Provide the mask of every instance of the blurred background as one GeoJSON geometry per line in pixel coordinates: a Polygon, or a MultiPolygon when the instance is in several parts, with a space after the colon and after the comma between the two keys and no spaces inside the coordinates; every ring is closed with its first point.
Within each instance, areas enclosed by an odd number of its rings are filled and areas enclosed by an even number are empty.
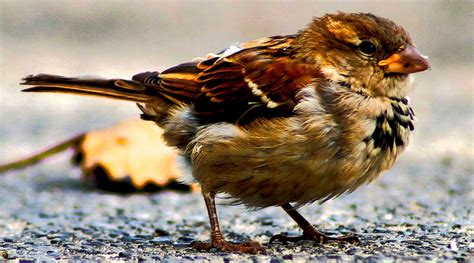
{"type": "Polygon", "coordinates": [[[416,158],[473,158],[474,98],[473,79],[473,1],[391,1],[382,3],[378,1],[122,1],[30,1],[26,0],[14,1],[3,0],[1,4],[0,105],[0,160],[4,162],[71,135],[94,128],[106,127],[126,118],[137,118],[139,112],[133,103],[121,102],[92,98],[44,94],[22,94],[18,82],[27,74],[50,73],[61,75],[95,75],[128,78],[138,72],[153,70],[160,71],[174,65],[208,53],[220,51],[232,43],[273,35],[294,33],[307,24],[313,17],[336,11],[355,12],[369,12],[392,19],[406,28],[423,54],[430,56],[431,71],[416,74],[416,84],[410,96],[417,115],[416,131],[409,152],[416,152],[416,158]]]}
{"type": "MultiPolygon", "coordinates": [[[[20,79],[28,74],[47,73],[70,76],[83,75],[129,78],[139,71],[160,70],[211,52],[217,52],[238,41],[246,41],[266,36],[294,33],[306,25],[313,17],[336,11],[355,12],[369,12],[392,19],[406,28],[422,53],[429,56],[432,70],[415,75],[416,81],[410,97],[417,116],[416,129],[410,146],[392,171],[387,172],[393,176],[382,176],[382,183],[413,181],[426,188],[427,182],[441,180],[438,190],[443,191],[450,185],[456,185],[456,172],[441,169],[438,165],[459,170],[461,174],[473,174],[474,148],[473,26],[473,1],[393,1],[381,3],[377,1],[149,1],[27,1],[5,1],[1,1],[0,105],[0,163],[10,161],[84,131],[107,127],[127,118],[138,118],[139,111],[133,103],[85,97],[49,94],[28,94],[20,92],[20,79]],[[402,172],[412,166],[421,171],[423,179],[402,172]],[[426,179],[425,175],[438,179],[426,179]]],[[[65,171],[67,164],[55,163],[49,169],[65,171]]]]}
{"type": "MultiPolygon", "coordinates": [[[[363,187],[353,194],[324,204],[305,207],[303,211],[311,221],[331,229],[350,223],[352,232],[367,228],[376,233],[378,224],[408,222],[418,230],[441,234],[451,230],[452,223],[459,227],[457,231],[474,233],[472,222],[474,159],[474,73],[473,65],[474,43],[474,1],[283,1],[269,0],[247,1],[96,1],[0,0],[0,163],[13,160],[85,131],[107,127],[127,118],[138,118],[139,111],[134,104],[103,99],[62,95],[21,93],[20,79],[28,74],[47,73],[62,75],[99,75],[103,77],[129,78],[138,72],[164,69],[211,52],[217,52],[238,41],[242,42],[266,36],[294,33],[310,22],[312,18],[330,12],[369,12],[392,19],[406,28],[422,53],[430,57],[432,69],[415,75],[416,81],[410,97],[417,119],[411,144],[392,169],[371,185],[363,187]]],[[[90,222],[99,222],[115,212],[163,228],[176,238],[184,234],[174,228],[175,222],[205,222],[189,228],[199,232],[208,224],[200,194],[179,196],[161,194],[149,199],[103,196],[92,193],[75,192],[68,188],[54,183],[59,178],[77,175],[67,163],[67,156],[24,171],[10,173],[0,180],[0,196],[9,199],[0,200],[0,218],[5,223],[0,225],[0,235],[22,236],[22,222],[35,225],[39,214],[39,222],[46,222],[42,215],[50,212],[67,216],[74,215],[72,208],[96,214],[90,222]],[[158,214],[153,212],[161,204],[171,208],[158,214]],[[51,200],[66,200],[67,205],[52,206],[51,200]],[[186,204],[188,209],[178,209],[186,204]]],[[[224,208],[220,214],[229,215],[230,221],[223,220],[224,229],[232,229],[248,238],[253,236],[255,215],[272,217],[276,225],[267,226],[263,239],[284,229],[297,231],[287,217],[277,208],[266,209],[240,219],[241,209],[224,208]]],[[[450,236],[437,243],[442,250],[458,251],[450,236]]],[[[458,236],[459,247],[466,252],[469,241],[458,236]]],[[[401,237],[397,229],[388,230],[396,237],[401,237]]],[[[51,219],[55,222],[44,223],[45,230],[59,219],[51,219]]],[[[404,251],[413,255],[408,245],[404,251]]],[[[206,240],[206,235],[196,236],[206,240]]]]}

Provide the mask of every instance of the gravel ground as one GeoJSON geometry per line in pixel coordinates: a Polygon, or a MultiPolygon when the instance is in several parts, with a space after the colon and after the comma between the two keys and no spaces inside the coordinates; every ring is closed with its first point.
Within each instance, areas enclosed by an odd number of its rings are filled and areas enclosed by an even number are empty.
{"type": "MultiPolygon", "coordinates": [[[[98,191],[84,186],[75,175],[78,171],[69,170],[62,159],[54,163],[29,169],[25,172],[13,172],[3,176],[0,185],[0,256],[6,259],[43,260],[116,260],[120,261],[139,260],[254,260],[262,263],[271,260],[374,260],[432,260],[465,261],[471,259],[474,251],[472,216],[472,193],[469,184],[472,174],[472,167],[465,167],[442,160],[437,163],[405,165],[389,172],[383,179],[372,185],[364,187],[354,194],[320,205],[313,205],[303,208],[302,212],[315,224],[330,234],[345,233],[356,233],[361,237],[362,245],[338,244],[321,245],[310,242],[301,242],[294,244],[267,244],[267,255],[246,255],[214,252],[208,253],[194,251],[187,245],[194,240],[206,240],[210,234],[205,209],[199,193],[184,194],[167,191],[151,195],[139,194],[122,196],[98,191]],[[51,164],[65,170],[59,171],[48,168],[51,164]],[[450,173],[452,177],[448,178],[443,175],[450,173]]],[[[248,213],[244,208],[221,205],[218,209],[225,235],[233,241],[254,239],[266,244],[272,235],[282,232],[298,235],[297,226],[276,207],[248,213]]]]}
{"type": "MultiPolygon", "coordinates": [[[[199,193],[162,192],[153,194],[115,195],[90,188],[81,183],[78,170],[69,166],[67,154],[31,168],[0,175],[0,259],[49,261],[80,260],[123,261],[154,260],[176,261],[191,260],[239,261],[306,260],[337,261],[473,261],[474,209],[474,113],[472,12],[474,8],[472,1],[428,1],[392,2],[379,5],[374,2],[302,2],[297,6],[291,1],[278,3],[268,2],[216,3],[204,7],[195,2],[162,2],[130,5],[128,1],[118,2],[77,1],[72,7],[55,1],[0,1],[1,18],[0,117],[0,163],[12,160],[81,132],[109,126],[123,119],[138,116],[138,110],[130,103],[55,95],[19,94],[19,79],[28,74],[42,72],[71,75],[96,73],[107,77],[125,77],[144,70],[162,69],[194,57],[218,50],[239,39],[246,40],[273,34],[292,33],[309,21],[312,16],[336,10],[373,12],[393,19],[406,27],[422,51],[431,57],[432,71],[417,74],[417,85],[411,96],[417,117],[416,130],[410,146],[394,167],[373,184],[361,187],[354,193],[320,205],[314,204],[301,209],[302,215],[329,234],[357,233],[363,242],[359,245],[320,245],[309,242],[293,244],[267,244],[267,255],[249,255],[194,251],[187,246],[191,241],[209,239],[209,226],[204,204],[199,193]]],[[[221,205],[218,209],[224,234],[232,241],[253,239],[266,244],[271,236],[282,232],[297,235],[300,230],[278,207],[249,212],[245,208],[221,205]]]]}

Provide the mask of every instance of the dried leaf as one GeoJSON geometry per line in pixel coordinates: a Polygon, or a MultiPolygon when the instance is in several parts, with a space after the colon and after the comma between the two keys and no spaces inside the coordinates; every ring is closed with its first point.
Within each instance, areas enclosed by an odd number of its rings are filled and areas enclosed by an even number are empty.
{"type": "Polygon", "coordinates": [[[98,170],[105,173],[111,182],[117,182],[130,179],[130,182],[135,189],[142,190],[148,185],[152,184],[159,187],[165,187],[171,183],[175,182],[181,173],[178,169],[176,164],[177,150],[166,145],[162,138],[162,130],[153,123],[140,120],[129,120],[120,123],[112,127],[88,132],[84,137],[77,150],[82,157],[79,163],[84,172],[85,176],[97,175],[98,170]]]}
{"type": "Polygon", "coordinates": [[[177,167],[177,150],[166,145],[162,138],[162,129],[152,123],[139,120],[129,120],[120,123],[112,127],[88,132],[75,136],[30,156],[15,161],[0,165],[0,173],[23,168],[30,166],[59,153],[71,148],[75,150],[73,160],[75,164],[81,167],[85,181],[92,182],[96,186],[105,190],[117,192],[123,192],[144,191],[151,192],[167,188],[167,189],[200,191],[199,187],[195,184],[191,185],[180,183],[178,178],[181,174],[177,167]]]}

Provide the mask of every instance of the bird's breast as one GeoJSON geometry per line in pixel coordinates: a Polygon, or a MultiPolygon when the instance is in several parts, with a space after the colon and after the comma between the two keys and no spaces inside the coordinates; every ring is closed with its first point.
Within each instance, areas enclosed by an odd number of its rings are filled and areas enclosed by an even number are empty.
{"type": "Polygon", "coordinates": [[[345,97],[322,98],[313,91],[309,90],[304,99],[296,106],[294,115],[286,118],[263,120],[242,128],[229,123],[214,124],[201,129],[197,134],[188,148],[195,178],[200,182],[204,190],[229,194],[238,203],[242,203],[252,207],[263,207],[293,202],[304,204],[328,199],[354,190],[363,183],[373,180],[383,171],[391,167],[397,156],[408,142],[409,131],[413,128],[413,113],[405,100],[397,100],[387,99],[383,101],[354,97],[350,94],[345,97]]]}
{"type": "Polygon", "coordinates": [[[307,182],[308,186],[313,184],[318,190],[301,198],[304,202],[329,199],[344,193],[353,191],[362,184],[369,182],[378,177],[381,172],[392,167],[398,155],[404,150],[409,140],[409,134],[413,129],[414,114],[405,98],[372,98],[339,89],[330,89],[329,91],[317,93],[313,96],[309,96],[297,108],[304,124],[305,136],[309,142],[302,146],[302,151],[309,155],[305,164],[311,176],[307,182]],[[311,195],[321,189],[325,190],[312,197],[311,195]]]}

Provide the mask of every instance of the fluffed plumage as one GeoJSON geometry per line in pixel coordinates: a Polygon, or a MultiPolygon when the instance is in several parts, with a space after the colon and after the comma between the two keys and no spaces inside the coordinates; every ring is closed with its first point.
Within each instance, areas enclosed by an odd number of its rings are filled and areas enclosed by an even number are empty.
{"type": "MultiPolygon", "coordinates": [[[[281,206],[304,230],[303,238],[326,242],[334,239],[319,232],[299,215],[290,204],[302,205],[317,201],[321,202],[354,190],[362,184],[374,180],[382,171],[391,167],[408,142],[414,115],[406,97],[409,82],[408,74],[425,70],[429,67],[426,59],[417,51],[405,30],[391,21],[371,14],[356,14],[338,13],[316,18],[304,29],[294,35],[269,37],[234,46],[218,54],[214,54],[158,72],[147,72],[136,75],[130,80],[115,79],[109,80],[70,78],[48,75],[29,76],[24,79],[24,85],[34,85],[24,91],[43,92],[67,92],[137,101],[143,113],[142,118],[154,121],[164,129],[164,136],[168,143],[181,149],[192,169],[194,178],[201,184],[212,226],[212,242],[208,244],[199,243],[194,246],[205,250],[214,247],[222,250],[236,250],[255,253],[264,250],[257,243],[236,245],[228,243],[222,238],[215,212],[214,194],[222,193],[251,208],[281,206]]],[[[337,240],[352,241],[356,239],[344,237],[337,240]]],[[[278,235],[279,240],[289,239],[278,235]]]]}

